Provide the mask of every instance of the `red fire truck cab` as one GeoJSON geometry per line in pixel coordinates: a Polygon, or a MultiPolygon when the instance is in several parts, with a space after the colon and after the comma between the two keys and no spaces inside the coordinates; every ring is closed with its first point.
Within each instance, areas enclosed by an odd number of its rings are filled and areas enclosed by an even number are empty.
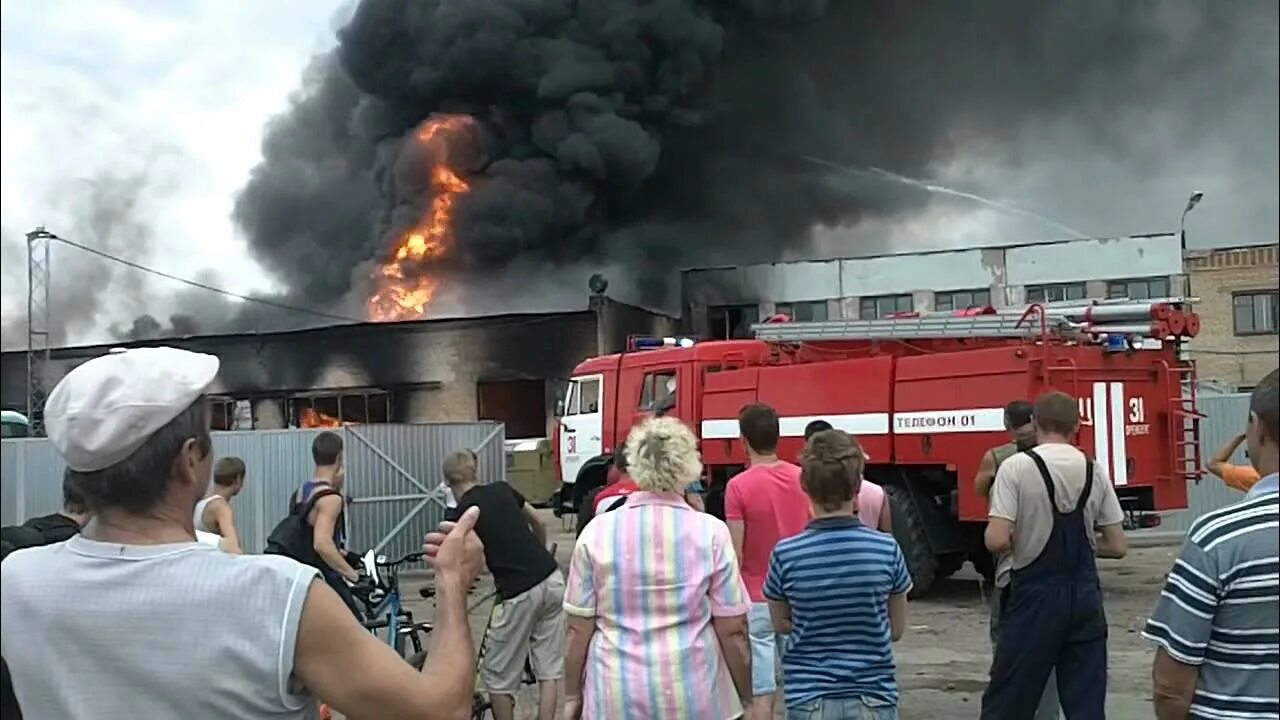
{"type": "MultiPolygon", "coordinates": [[[[891,502],[895,531],[920,593],[970,560],[984,575],[992,573],[992,561],[981,540],[988,507],[972,486],[983,453],[1010,440],[1003,421],[1003,407],[1012,400],[1032,399],[1052,388],[1077,397],[1082,421],[1077,443],[1107,470],[1132,524],[1159,524],[1158,512],[1186,508],[1188,479],[1199,477],[1198,414],[1195,409],[1193,367],[1179,360],[1177,336],[1164,324],[1147,331],[1129,316],[1158,311],[1128,305],[1128,314],[1096,312],[1104,318],[1077,323],[1078,310],[1032,305],[1025,313],[1003,314],[990,308],[947,315],[915,315],[884,320],[807,323],[777,322],[756,326],[756,339],[699,342],[676,338],[632,338],[627,352],[588,359],[575,368],[554,435],[562,484],[557,513],[575,512],[585,495],[604,484],[609,464],[633,425],[658,412],[684,420],[700,436],[705,488],[727,483],[747,462],[735,419],[745,405],[758,402],[774,406],[780,417],[780,457],[799,458],[805,425],[818,418],[856,436],[871,458],[864,477],[884,486],[891,502]]],[[[1180,335],[1198,329],[1198,318],[1164,302],[1157,313],[1178,312],[1180,335]]]]}

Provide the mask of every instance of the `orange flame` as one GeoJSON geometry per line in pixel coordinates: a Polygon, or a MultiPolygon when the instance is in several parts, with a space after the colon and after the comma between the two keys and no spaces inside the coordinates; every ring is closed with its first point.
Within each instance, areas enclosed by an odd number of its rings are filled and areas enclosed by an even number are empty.
{"type": "Polygon", "coordinates": [[[301,428],[339,427],[345,424],[351,424],[341,422],[339,419],[317,410],[313,408],[303,408],[300,413],[299,423],[301,428]]]}
{"type": "Polygon", "coordinates": [[[433,298],[438,282],[426,272],[426,266],[447,254],[453,242],[451,225],[454,207],[458,196],[471,190],[469,184],[448,165],[448,140],[452,135],[469,127],[473,119],[464,115],[433,116],[417,130],[416,139],[435,153],[436,161],[431,170],[430,187],[431,199],[419,223],[401,235],[389,259],[378,267],[373,274],[374,290],[367,302],[368,315],[372,321],[394,321],[414,319],[422,316],[433,298]]]}

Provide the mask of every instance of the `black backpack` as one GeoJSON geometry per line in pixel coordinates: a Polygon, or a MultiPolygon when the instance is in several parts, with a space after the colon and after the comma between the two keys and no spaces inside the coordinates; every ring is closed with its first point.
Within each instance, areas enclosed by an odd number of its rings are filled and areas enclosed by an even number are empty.
{"type": "Polygon", "coordinates": [[[289,514],[277,524],[268,537],[265,553],[286,556],[313,567],[322,567],[322,562],[314,549],[313,530],[308,518],[317,501],[321,498],[330,495],[339,495],[338,491],[330,489],[322,489],[313,494],[308,500],[294,504],[289,514]]]}

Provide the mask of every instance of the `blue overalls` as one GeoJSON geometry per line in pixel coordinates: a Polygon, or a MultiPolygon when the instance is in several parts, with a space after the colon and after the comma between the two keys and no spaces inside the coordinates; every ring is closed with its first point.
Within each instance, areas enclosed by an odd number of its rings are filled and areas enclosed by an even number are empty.
{"type": "Polygon", "coordinates": [[[1107,626],[1093,547],[1083,513],[1093,486],[1093,462],[1086,460],[1086,478],[1083,491],[1073,510],[1064,514],[1058,510],[1053,481],[1042,458],[1033,450],[1027,450],[1043,479],[1054,516],[1052,532],[1042,552],[1030,565],[1013,571],[1000,619],[1000,629],[988,685],[983,697],[981,717],[985,720],[1027,720],[1033,718],[1051,670],[1056,670],[1060,701],[1067,720],[1094,720],[1104,718],[1107,677],[1107,626]]]}

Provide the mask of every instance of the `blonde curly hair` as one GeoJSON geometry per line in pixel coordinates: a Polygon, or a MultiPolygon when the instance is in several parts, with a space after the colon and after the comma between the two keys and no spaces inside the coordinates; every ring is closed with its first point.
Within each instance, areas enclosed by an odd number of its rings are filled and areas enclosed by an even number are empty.
{"type": "Polygon", "coordinates": [[[641,490],[651,492],[681,492],[700,477],[702,467],[696,437],[687,426],[675,418],[663,417],[648,420],[632,429],[627,439],[625,448],[630,476],[641,490]]]}

